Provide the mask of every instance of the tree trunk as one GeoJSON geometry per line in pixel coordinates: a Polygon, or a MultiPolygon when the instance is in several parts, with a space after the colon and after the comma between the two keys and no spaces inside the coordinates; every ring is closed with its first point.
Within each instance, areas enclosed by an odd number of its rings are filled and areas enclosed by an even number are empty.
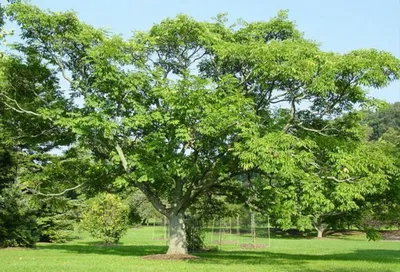
{"type": "Polygon", "coordinates": [[[315,227],[315,228],[317,231],[317,236],[319,239],[323,238],[323,234],[326,229],[327,229],[327,225],[325,224],[321,224],[315,227]]]}
{"type": "Polygon", "coordinates": [[[172,214],[170,217],[170,236],[169,247],[167,253],[168,255],[179,254],[188,254],[187,245],[187,239],[185,229],[184,218],[183,214],[172,214]]]}
{"type": "Polygon", "coordinates": [[[317,229],[318,234],[318,238],[320,239],[323,238],[323,230],[319,229],[317,229]]]}
{"type": "Polygon", "coordinates": [[[313,225],[317,231],[317,236],[319,239],[323,238],[323,234],[325,230],[329,227],[329,224],[325,223],[323,219],[323,215],[318,215],[315,220],[313,225]]]}

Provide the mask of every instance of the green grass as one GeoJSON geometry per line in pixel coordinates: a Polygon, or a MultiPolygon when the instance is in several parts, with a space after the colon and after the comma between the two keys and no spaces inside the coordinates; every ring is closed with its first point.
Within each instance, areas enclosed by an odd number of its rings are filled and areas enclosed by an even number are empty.
{"type": "MultiPolygon", "coordinates": [[[[140,257],[146,255],[164,253],[167,249],[165,240],[152,240],[153,228],[131,229],[121,241],[121,245],[113,246],[101,246],[99,241],[82,234],[83,238],[64,244],[38,244],[38,249],[6,249],[0,250],[0,271],[8,272],[19,271],[36,271],[40,272],[53,271],[57,272],[68,271],[102,272],[107,271],[191,271],[199,272],[208,271],[220,272],[229,271],[275,271],[333,271],[337,272],[350,271],[356,272],[367,271],[393,272],[400,271],[400,242],[381,241],[377,242],[367,242],[363,236],[353,236],[349,239],[328,238],[320,240],[316,239],[297,239],[275,238],[271,239],[271,247],[257,250],[242,250],[233,244],[221,246],[217,252],[195,253],[201,259],[184,261],[152,260],[144,260],[140,257]]],[[[154,237],[162,237],[162,227],[157,227],[154,237]]],[[[241,243],[249,242],[251,237],[241,237],[241,243]]],[[[259,238],[257,244],[267,243],[267,239],[259,238]]],[[[206,240],[211,241],[211,237],[207,235],[206,240]]],[[[230,236],[225,235],[225,239],[230,236]]]]}

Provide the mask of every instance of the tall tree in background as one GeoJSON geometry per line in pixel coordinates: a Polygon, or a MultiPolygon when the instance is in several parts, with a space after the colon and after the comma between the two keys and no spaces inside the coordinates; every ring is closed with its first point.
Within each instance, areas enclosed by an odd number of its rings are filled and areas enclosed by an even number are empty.
{"type": "MultiPolygon", "coordinates": [[[[48,153],[56,148],[70,144],[74,141],[74,135],[66,129],[59,126],[55,126],[51,118],[43,118],[39,112],[43,110],[56,110],[63,113],[68,106],[68,100],[64,99],[61,91],[58,87],[58,80],[54,73],[41,63],[41,59],[31,51],[15,55],[3,50],[0,55],[0,204],[1,246],[33,246],[39,236],[47,236],[46,240],[55,240],[55,236],[60,237],[59,232],[54,229],[56,224],[58,228],[71,227],[71,221],[64,221],[66,213],[71,212],[71,206],[63,208],[55,208],[55,202],[70,203],[68,198],[61,199],[63,194],[57,200],[48,198],[44,193],[46,189],[53,192],[61,192],[72,185],[74,180],[66,180],[65,176],[55,176],[53,171],[56,165],[60,166],[61,156],[52,155],[48,153]]],[[[3,29],[1,23],[1,40],[6,40],[9,33],[3,29]]],[[[59,167],[56,171],[60,173],[63,169],[59,167]]],[[[0,7],[1,15],[3,15],[3,7],[0,7]]]]}
{"type": "Polygon", "coordinates": [[[301,230],[310,229],[317,229],[318,237],[322,238],[324,231],[333,226],[331,222],[333,217],[340,217],[349,213],[362,212],[372,196],[376,198],[382,195],[389,187],[389,179],[394,170],[393,159],[385,154],[385,150],[380,145],[362,140],[353,141],[349,139],[340,141],[323,137],[319,145],[311,150],[315,161],[296,179],[277,180],[272,177],[267,180],[260,177],[255,184],[258,188],[260,197],[257,201],[265,204],[264,210],[268,210],[278,226],[287,229],[296,227],[301,230]]]}
{"type": "MultiPolygon", "coordinates": [[[[358,130],[354,128],[358,119],[354,106],[370,104],[363,87],[381,88],[399,77],[400,62],[389,53],[375,50],[356,50],[344,55],[321,51],[317,44],[304,38],[284,12],[267,22],[244,23],[231,27],[226,26],[222,15],[213,22],[199,22],[183,15],[163,21],[145,32],[137,32],[128,40],[80,22],[74,12],[52,13],[27,4],[15,3],[6,8],[8,16],[20,26],[23,42],[16,47],[21,54],[37,56],[41,64],[68,83],[71,102],[78,97],[79,104],[65,108],[55,102],[35,113],[45,120],[52,120],[53,125],[73,131],[95,159],[103,162],[102,166],[113,179],[128,186],[135,186],[143,192],[156,209],[170,219],[170,241],[168,254],[186,254],[187,248],[184,219],[185,212],[205,192],[234,183],[249,187],[255,175],[274,179],[280,187],[290,181],[302,179],[307,187],[313,179],[307,177],[310,166],[320,168],[318,157],[313,154],[323,139],[357,139],[358,130]]],[[[315,171],[319,178],[344,183],[359,173],[349,166],[345,178],[339,169],[329,179],[323,172],[315,171]]],[[[360,163],[370,167],[367,160],[361,159],[360,163]]]]}
{"type": "Polygon", "coordinates": [[[393,158],[396,171],[392,172],[389,178],[388,188],[385,193],[375,198],[370,199],[370,211],[368,215],[372,221],[378,221],[378,226],[382,225],[387,227],[392,226],[396,226],[400,229],[400,101],[387,106],[386,108],[373,112],[369,112],[363,120],[364,123],[370,127],[370,140],[379,144],[382,146],[385,152],[387,159],[393,158]]]}

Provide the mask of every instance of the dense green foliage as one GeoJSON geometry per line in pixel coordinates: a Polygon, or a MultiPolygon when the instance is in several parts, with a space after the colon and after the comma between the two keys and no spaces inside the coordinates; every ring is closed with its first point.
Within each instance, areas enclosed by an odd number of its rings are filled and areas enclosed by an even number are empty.
{"type": "Polygon", "coordinates": [[[380,227],[388,227],[395,226],[400,227],[400,120],[400,103],[397,102],[379,111],[368,113],[364,121],[371,129],[370,140],[380,143],[387,159],[392,158],[396,167],[396,171],[392,172],[388,180],[388,187],[384,194],[376,197],[372,197],[369,201],[368,209],[364,212],[363,224],[367,226],[380,227]]]}
{"type": "Polygon", "coordinates": [[[60,197],[56,198],[49,198],[39,201],[35,204],[38,206],[36,216],[37,220],[38,228],[40,232],[40,242],[65,242],[71,238],[74,230],[74,226],[79,218],[79,210],[74,202],[76,202],[64,197],[60,197]]]}
{"type": "Polygon", "coordinates": [[[388,105],[388,106],[378,111],[368,113],[363,122],[369,126],[372,130],[371,132],[370,139],[375,141],[381,139],[385,140],[393,144],[398,145],[400,144],[400,135],[399,137],[400,129],[400,102],[396,102],[396,103],[388,105]]]}
{"type": "Polygon", "coordinates": [[[102,193],[93,198],[88,201],[88,206],[83,214],[82,219],[83,227],[88,230],[93,237],[102,239],[107,244],[116,244],[128,228],[128,206],[117,196],[112,194],[102,193]]]}
{"type": "Polygon", "coordinates": [[[39,235],[37,224],[35,218],[35,210],[31,208],[31,206],[29,202],[30,198],[24,195],[21,191],[21,187],[12,183],[0,190],[0,247],[20,246],[23,247],[34,247],[39,235]]]}
{"type": "MultiPolygon", "coordinates": [[[[53,73],[42,64],[40,58],[29,52],[23,55],[0,52],[0,177],[0,212],[1,246],[33,246],[38,239],[50,241],[64,241],[67,236],[67,229],[71,229],[73,221],[67,214],[71,212],[70,207],[56,208],[54,204],[57,200],[45,196],[42,191],[57,192],[70,185],[64,176],[55,177],[55,171],[61,172],[61,168],[55,169],[60,156],[51,156],[48,152],[62,145],[70,144],[73,139],[72,135],[66,130],[56,126],[52,123],[51,118],[43,118],[35,112],[45,108],[58,109],[68,106],[68,102],[62,96],[62,92],[57,88],[58,80],[53,73]]],[[[3,23],[0,23],[0,38],[2,42],[7,40],[9,33],[3,29],[3,23]]],[[[0,10],[3,17],[3,5],[0,10]]]]}
{"type": "MultiPolygon", "coordinates": [[[[21,186],[17,181],[18,165],[14,156],[13,152],[10,151],[10,146],[2,141],[0,143],[0,247],[16,246],[33,247],[38,237],[37,222],[36,224],[35,216],[36,210],[31,205],[31,197],[22,192],[21,186]]],[[[2,131],[0,126],[0,140],[2,140],[2,131]]]]}

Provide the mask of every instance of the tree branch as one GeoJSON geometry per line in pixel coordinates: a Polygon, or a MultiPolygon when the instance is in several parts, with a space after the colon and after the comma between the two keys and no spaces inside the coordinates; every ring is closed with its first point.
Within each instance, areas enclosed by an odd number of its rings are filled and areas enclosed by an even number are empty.
{"type": "Polygon", "coordinates": [[[339,179],[333,176],[319,176],[321,177],[319,178],[332,180],[339,183],[354,183],[356,182],[352,182],[358,179],[360,178],[358,178],[352,177],[344,179],[339,179]]]}
{"type": "Polygon", "coordinates": [[[297,128],[298,127],[304,130],[317,133],[318,134],[324,136],[333,136],[322,132],[324,129],[319,130],[317,129],[308,128],[303,126],[299,124],[297,124],[297,128]]]}
{"type": "Polygon", "coordinates": [[[142,192],[148,199],[157,210],[161,213],[167,217],[169,217],[169,209],[166,208],[166,207],[161,201],[151,190],[148,185],[144,182],[134,182],[135,186],[139,188],[142,192]]]}
{"type": "MultiPolygon", "coordinates": [[[[157,196],[153,193],[149,187],[145,182],[141,182],[133,181],[133,184],[142,191],[142,192],[159,212],[168,217],[168,210],[166,207],[157,196]]],[[[115,147],[120,158],[121,162],[122,165],[125,171],[128,175],[131,173],[131,169],[129,168],[128,163],[124,154],[119,144],[115,144],[117,145],[115,147]]]]}
{"type": "Polygon", "coordinates": [[[76,186],[71,188],[66,189],[63,191],[59,193],[52,193],[48,194],[42,193],[33,189],[28,189],[28,190],[36,195],[44,196],[49,197],[53,197],[60,196],[70,191],[71,191],[75,190],[79,188],[84,184],[80,184],[76,186]]]}
{"type": "Polygon", "coordinates": [[[129,174],[131,173],[130,169],[128,165],[128,163],[124,154],[121,148],[118,143],[117,143],[115,147],[119,157],[121,161],[121,163],[126,173],[129,174]]]}
{"type": "Polygon", "coordinates": [[[289,120],[283,129],[283,132],[286,133],[287,133],[287,132],[291,126],[292,122],[295,120],[296,114],[296,104],[295,106],[296,97],[293,97],[291,101],[291,116],[289,120]]]}
{"type": "Polygon", "coordinates": [[[10,105],[4,101],[3,102],[7,107],[19,113],[24,113],[32,115],[39,117],[41,117],[41,115],[35,112],[23,109],[18,103],[16,100],[9,97],[2,93],[0,93],[0,95],[11,101],[15,104],[17,108],[14,107],[10,105]]]}
{"type": "MultiPolygon", "coordinates": [[[[191,186],[187,189],[182,201],[181,202],[180,209],[186,210],[185,209],[191,204],[193,200],[194,200],[201,195],[200,194],[205,192],[206,190],[211,188],[217,184],[219,184],[229,180],[239,175],[246,173],[246,171],[240,171],[242,172],[238,172],[232,173],[228,176],[222,179],[216,179],[210,178],[204,183],[200,186],[195,188],[191,186]]],[[[206,172],[209,173],[209,171],[206,172]]]]}

